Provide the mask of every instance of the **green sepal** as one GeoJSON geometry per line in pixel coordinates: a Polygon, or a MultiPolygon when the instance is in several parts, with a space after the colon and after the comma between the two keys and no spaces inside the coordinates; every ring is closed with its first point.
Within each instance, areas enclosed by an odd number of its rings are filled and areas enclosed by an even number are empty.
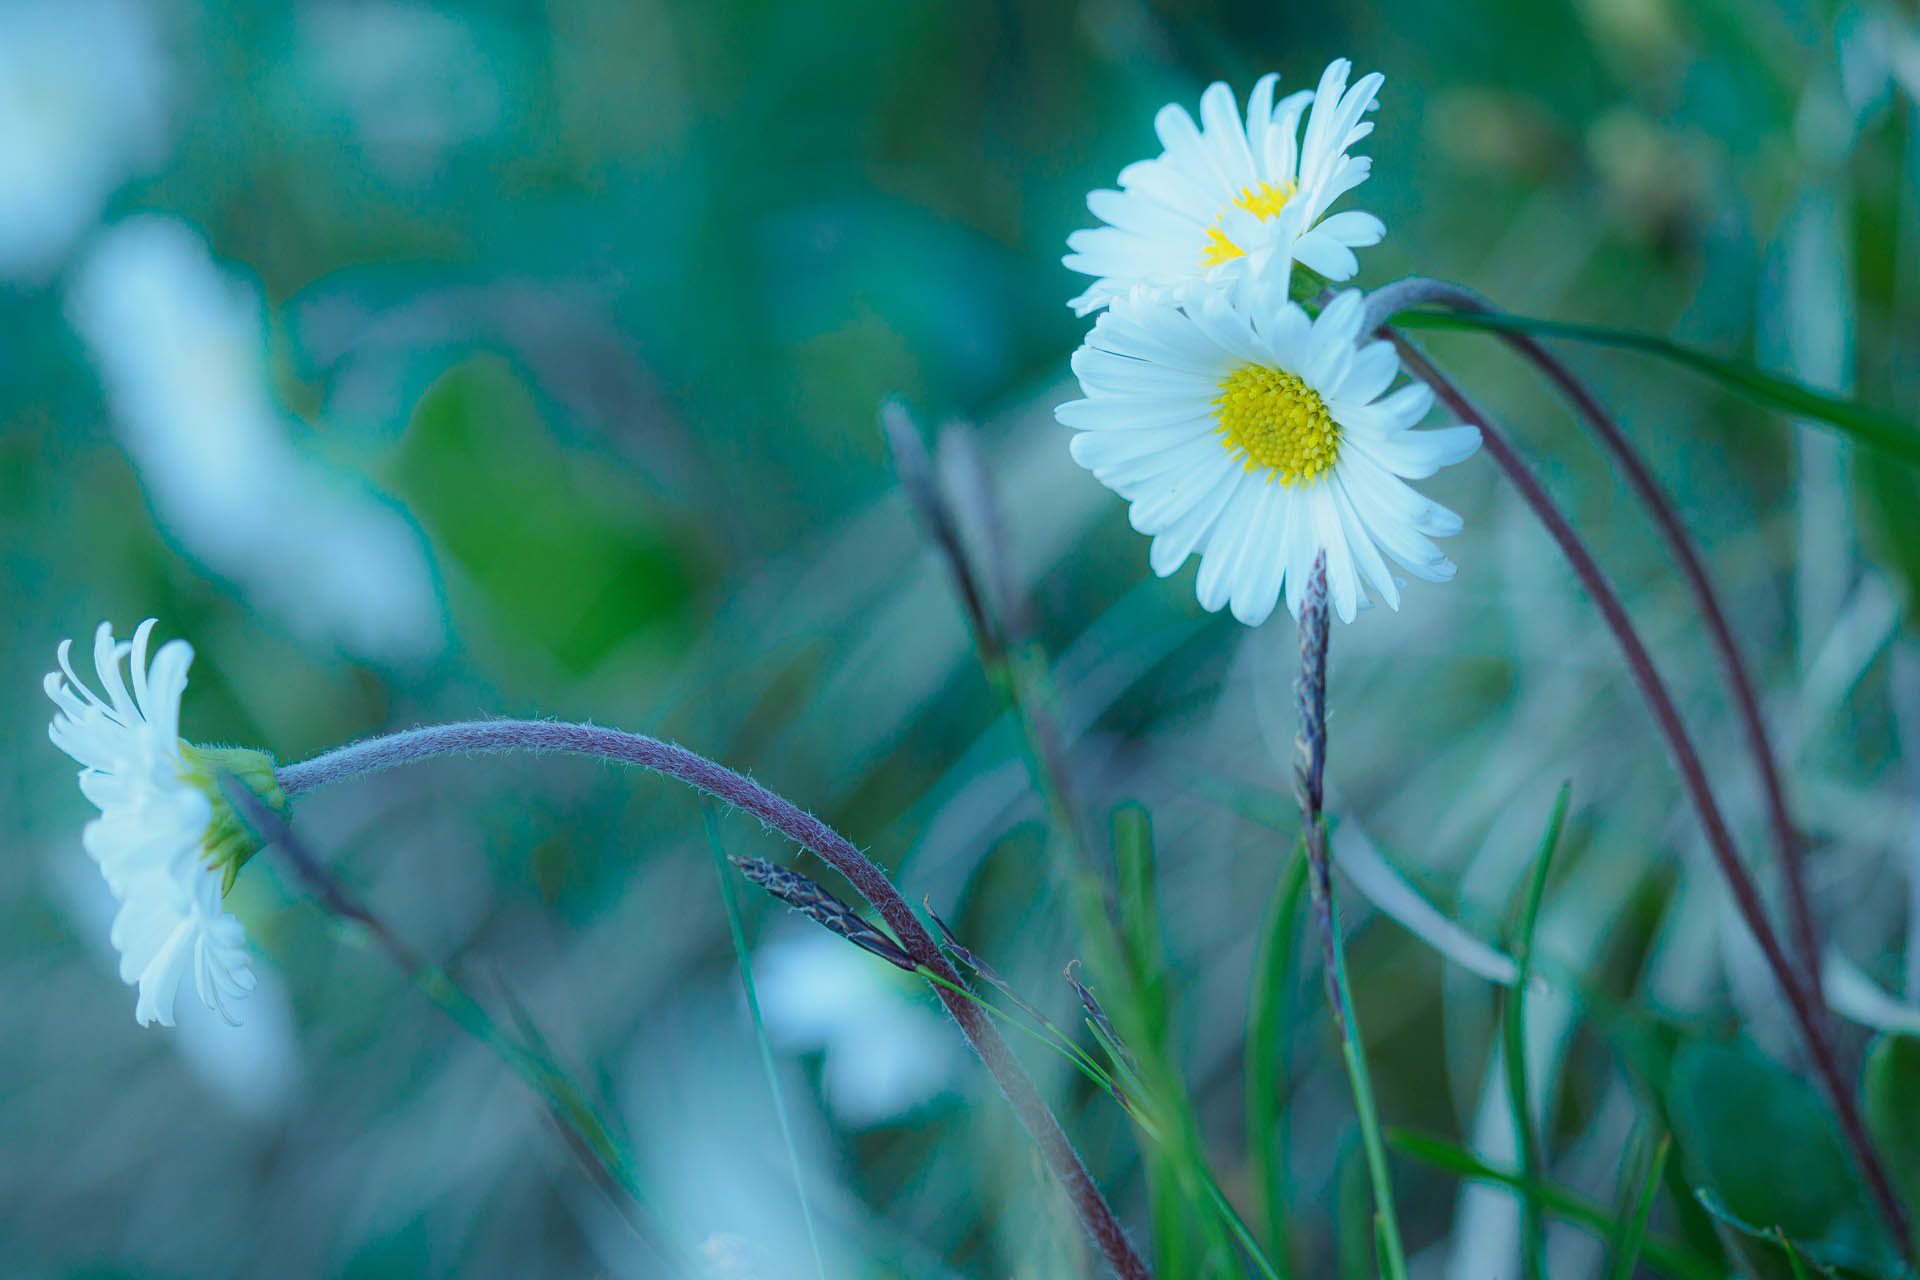
{"type": "Polygon", "coordinates": [[[277,779],[274,759],[265,752],[246,748],[201,746],[183,742],[180,751],[187,765],[186,779],[208,796],[214,813],[202,841],[203,858],[208,866],[222,870],[222,898],[229,892],[241,868],[260,848],[259,842],[222,792],[219,781],[224,774],[244,784],[276,812],[285,817],[291,801],[277,779]]]}
{"type": "Polygon", "coordinates": [[[1299,263],[1294,263],[1289,275],[1289,297],[1293,301],[1309,305],[1309,310],[1317,312],[1317,307],[1312,305],[1326,289],[1333,287],[1333,282],[1327,277],[1299,263]]]}

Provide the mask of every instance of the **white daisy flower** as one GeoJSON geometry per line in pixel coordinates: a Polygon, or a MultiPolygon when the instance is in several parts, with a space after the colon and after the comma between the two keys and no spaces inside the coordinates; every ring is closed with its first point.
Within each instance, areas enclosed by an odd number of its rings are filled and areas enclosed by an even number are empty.
{"type": "Polygon", "coordinates": [[[271,758],[253,750],[197,748],[179,738],[179,710],[193,653],[189,644],[176,638],[161,647],[149,665],[147,651],[154,620],[142,623],[131,642],[115,642],[110,624],[102,623],[95,635],[94,661],[104,698],[74,675],[68,640],[58,647],[60,670],[45,677],[45,690],[58,709],[48,729],[53,742],[83,766],[78,779],[82,792],[101,812],[84,830],[83,843],[121,905],[110,932],[124,982],[138,985],[137,1021],[172,1026],[177,986],[190,967],[201,1000],[231,1023],[230,1005],[255,985],[241,925],[220,906],[224,890],[256,846],[215,784],[216,772],[233,773],[279,808],[287,803],[273,779],[271,758]]]}
{"type": "Polygon", "coordinates": [[[1157,114],[1154,127],[1165,149],[1161,156],[1130,165],[1120,173],[1120,190],[1096,190],[1087,197],[1090,211],[1107,225],[1072,233],[1065,266],[1098,279],[1070,305],[1082,316],[1125,296],[1138,285],[1177,290],[1201,280],[1233,284],[1269,277],[1284,280],[1294,260],[1336,282],[1352,277],[1359,267],[1353,249],[1379,243],[1385,226],[1373,215],[1352,210],[1324,217],[1329,206],[1368,177],[1371,159],[1348,155],[1348,149],[1373,130],[1365,116],[1385,79],[1373,72],[1348,88],[1349,61],[1340,58],[1327,66],[1316,91],[1300,91],[1274,103],[1275,73],[1260,78],[1249,97],[1244,125],[1230,87],[1217,81],[1203,93],[1199,129],[1184,108],[1170,103],[1157,114]],[[1306,113],[1304,139],[1298,126],[1306,113]]]}
{"type": "Polygon", "coordinates": [[[1330,598],[1342,620],[1351,621],[1371,590],[1397,610],[1400,584],[1387,559],[1421,579],[1444,582],[1456,569],[1428,538],[1456,533],[1461,519],[1404,484],[1471,456],[1481,439],[1473,426],[1411,431],[1431,408],[1432,392],[1421,383],[1388,392],[1399,368],[1395,352],[1386,341],[1358,345],[1364,303],[1360,291],[1343,292],[1314,319],[1276,288],[1262,285],[1243,306],[1222,292],[1178,310],[1145,293],[1112,304],[1071,362],[1087,397],[1058,406],[1058,421],[1079,431],[1070,445],[1073,458],[1130,503],[1132,526],[1153,537],[1150,565],[1163,578],[1199,553],[1198,601],[1210,611],[1229,604],[1241,622],[1256,626],[1271,614],[1283,588],[1294,616],[1317,552],[1326,550],[1330,598]]]}

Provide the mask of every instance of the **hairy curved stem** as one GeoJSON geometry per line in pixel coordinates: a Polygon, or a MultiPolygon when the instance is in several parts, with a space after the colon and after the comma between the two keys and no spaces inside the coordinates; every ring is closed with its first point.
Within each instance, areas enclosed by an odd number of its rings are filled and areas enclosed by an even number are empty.
{"type": "Polygon", "coordinates": [[[1151,1274],[1044,1100],[985,1014],[951,988],[964,987],[963,980],[888,877],[846,839],[806,811],[755,782],[683,747],[653,738],[589,724],[503,719],[446,724],[403,731],[348,745],[277,771],[280,784],[290,796],[347,778],[445,755],[515,751],[575,753],[638,766],[680,781],[756,817],[837,869],[884,919],[912,958],[939,978],[933,989],[992,1075],[1058,1179],[1113,1273],[1125,1280],[1148,1280],[1151,1274]]]}
{"type": "Polygon", "coordinates": [[[1408,338],[1384,325],[1377,332],[1394,343],[1408,372],[1430,386],[1460,421],[1480,428],[1486,449],[1560,547],[1618,643],[1634,681],[1653,714],[1704,829],[1710,850],[1734,897],[1735,904],[1785,996],[1821,1086],[1840,1121],[1845,1140],[1863,1174],[1875,1206],[1897,1242],[1910,1240],[1904,1212],[1885,1166],[1872,1142],[1827,1035],[1827,1026],[1813,992],[1799,980],[1766,913],[1755,881],[1739,856],[1726,823],[1708,783],[1704,767],[1664,683],[1620,599],[1578,534],[1501,430],[1494,426],[1408,338]]]}
{"type": "MultiPolygon", "coordinates": [[[[1763,718],[1756,689],[1698,549],[1680,519],[1675,506],[1615,418],[1582,379],[1533,337],[1515,329],[1497,335],[1559,389],[1621,469],[1627,483],[1653,518],[1705,624],[1743,728],[1766,801],[1769,823],[1783,870],[1791,927],[1809,989],[1818,990],[1822,952],[1805,869],[1804,848],[1790,814],[1776,755],[1763,718]]],[[[1413,276],[1378,289],[1369,297],[1367,317],[1372,329],[1404,310],[1431,302],[1465,312],[1492,313],[1497,310],[1484,297],[1461,285],[1413,276]]]]}

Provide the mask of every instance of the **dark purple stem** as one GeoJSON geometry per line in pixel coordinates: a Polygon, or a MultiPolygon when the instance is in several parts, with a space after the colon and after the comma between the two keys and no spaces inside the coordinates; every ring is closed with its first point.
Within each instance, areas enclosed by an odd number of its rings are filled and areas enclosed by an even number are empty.
{"type": "Polygon", "coordinates": [[[1695,748],[1646,647],[1618,597],[1586,546],[1508,439],[1425,356],[1415,344],[1388,326],[1377,331],[1395,344],[1408,371],[1428,385],[1461,422],[1480,428],[1486,449],[1560,547],[1621,648],[1631,674],[1665,738],[1683,784],[1701,820],[1711,852],[1794,1017],[1819,1082],[1839,1120],[1846,1141],[1864,1175],[1877,1210],[1900,1245],[1910,1240],[1904,1211],[1845,1080],[1813,994],[1797,976],[1767,916],[1757,886],[1739,856],[1695,748]]]}
{"type": "Polygon", "coordinates": [[[278,770],[280,786],[291,796],[348,778],[435,757],[486,752],[555,752],[584,755],[635,765],[675,779],[749,813],[836,868],[886,921],[912,958],[942,981],[930,984],[994,1078],[1067,1193],[1095,1244],[1121,1280],[1149,1280],[1150,1273],[1044,1100],[979,1006],[941,983],[963,986],[963,980],[887,876],[851,843],[806,811],[745,777],[685,748],[646,736],[588,724],[500,719],[421,727],[354,743],[278,770]]]}
{"type": "MultiPolygon", "coordinates": [[[[1783,870],[1792,931],[1811,988],[1818,990],[1822,955],[1805,866],[1804,847],[1791,816],[1776,756],[1761,711],[1758,695],[1699,551],[1668,496],[1617,421],[1580,377],[1530,335],[1516,330],[1501,330],[1496,335],[1530,362],[1559,389],[1621,469],[1629,485],[1654,520],[1706,626],[1728,688],[1741,721],[1766,800],[1769,822],[1783,870]]],[[[1401,311],[1433,302],[1460,311],[1492,313],[1497,310],[1483,297],[1461,285],[1414,276],[1385,286],[1369,296],[1368,318],[1375,328],[1401,311]]]]}

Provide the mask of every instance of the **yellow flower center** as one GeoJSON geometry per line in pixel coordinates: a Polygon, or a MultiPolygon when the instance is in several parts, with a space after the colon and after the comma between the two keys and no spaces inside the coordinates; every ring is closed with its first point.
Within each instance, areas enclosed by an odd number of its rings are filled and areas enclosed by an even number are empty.
{"type": "Polygon", "coordinates": [[[1245,470],[1267,469],[1267,481],[1277,479],[1286,486],[1306,485],[1334,467],[1338,459],[1341,433],[1320,395],[1292,373],[1259,365],[1245,365],[1222,378],[1214,403],[1222,445],[1229,453],[1243,457],[1245,470]]]}
{"type": "MultiPolygon", "coordinates": [[[[1265,221],[1279,214],[1296,190],[1293,182],[1282,182],[1279,186],[1263,181],[1256,187],[1245,188],[1219,216],[1222,221],[1232,207],[1238,207],[1265,221]]],[[[1204,266],[1211,267],[1245,255],[1245,251],[1230,240],[1217,224],[1208,230],[1206,243],[1203,247],[1201,257],[1204,266]]]]}

